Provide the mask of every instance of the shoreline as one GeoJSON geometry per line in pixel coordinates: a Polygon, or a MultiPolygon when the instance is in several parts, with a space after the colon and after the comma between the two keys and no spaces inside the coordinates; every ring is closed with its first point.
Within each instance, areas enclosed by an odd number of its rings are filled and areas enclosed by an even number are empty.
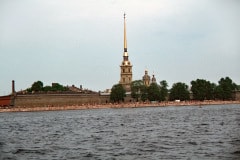
{"type": "Polygon", "coordinates": [[[28,112],[47,111],[55,111],[74,110],[79,110],[94,109],[98,109],[117,108],[135,108],[154,107],[160,107],[179,106],[198,106],[200,107],[208,105],[219,105],[236,104],[240,104],[240,101],[183,101],[179,102],[171,101],[166,101],[166,102],[146,103],[139,102],[131,103],[122,103],[114,104],[110,103],[104,104],[90,104],[82,105],[62,106],[55,106],[35,107],[24,107],[20,106],[10,107],[0,108],[0,113],[7,112],[28,112]]]}

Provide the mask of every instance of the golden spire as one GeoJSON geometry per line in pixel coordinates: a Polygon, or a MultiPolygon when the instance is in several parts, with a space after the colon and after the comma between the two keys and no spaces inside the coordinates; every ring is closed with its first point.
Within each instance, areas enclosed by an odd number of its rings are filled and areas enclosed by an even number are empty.
{"type": "Polygon", "coordinates": [[[124,12],[124,55],[123,56],[127,57],[128,56],[127,47],[127,43],[126,30],[126,15],[124,12]]]}

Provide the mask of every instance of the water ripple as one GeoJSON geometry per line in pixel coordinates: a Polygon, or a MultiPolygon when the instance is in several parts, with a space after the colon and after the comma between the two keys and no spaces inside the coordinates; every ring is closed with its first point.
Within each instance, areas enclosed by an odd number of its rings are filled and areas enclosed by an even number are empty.
{"type": "Polygon", "coordinates": [[[185,159],[239,159],[240,155],[240,106],[238,105],[206,106],[200,108],[192,106],[184,107],[166,107],[111,109],[68,111],[36,112],[14,113],[0,113],[0,159],[18,159],[22,160],[29,159],[107,159],[185,159]]]}

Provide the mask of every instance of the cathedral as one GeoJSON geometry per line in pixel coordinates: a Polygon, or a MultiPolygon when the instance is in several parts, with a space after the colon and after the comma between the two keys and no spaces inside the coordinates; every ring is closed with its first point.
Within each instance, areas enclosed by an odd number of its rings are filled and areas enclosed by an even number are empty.
{"type": "Polygon", "coordinates": [[[157,83],[156,80],[154,73],[151,80],[150,76],[148,75],[148,71],[146,70],[145,69],[145,74],[142,78],[143,84],[146,86],[150,86],[151,83],[157,83]]]}
{"type": "MultiPolygon", "coordinates": [[[[121,84],[127,92],[130,92],[131,90],[131,85],[130,87],[132,80],[132,66],[130,60],[129,62],[129,57],[127,49],[127,45],[126,28],[126,15],[124,12],[124,47],[123,56],[123,60],[120,66],[120,79],[119,84],[121,84]]],[[[150,86],[151,83],[157,83],[156,80],[155,76],[153,74],[152,80],[150,77],[147,70],[145,70],[145,74],[142,78],[144,85],[149,86],[150,86]]]]}

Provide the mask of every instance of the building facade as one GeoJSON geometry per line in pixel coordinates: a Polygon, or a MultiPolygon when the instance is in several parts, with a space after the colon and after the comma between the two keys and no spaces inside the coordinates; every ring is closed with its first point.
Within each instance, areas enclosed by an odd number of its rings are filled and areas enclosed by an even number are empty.
{"type": "Polygon", "coordinates": [[[131,89],[130,84],[131,86],[132,78],[132,66],[130,60],[129,62],[129,57],[127,49],[127,45],[126,28],[126,15],[124,12],[124,45],[123,60],[120,66],[120,79],[119,83],[124,87],[126,91],[130,91],[131,89]]]}
{"type": "Polygon", "coordinates": [[[149,71],[145,70],[145,74],[142,78],[143,84],[146,86],[150,86],[151,83],[157,83],[156,79],[154,74],[153,74],[151,79],[149,75],[148,76],[148,72],[149,71]]]}

